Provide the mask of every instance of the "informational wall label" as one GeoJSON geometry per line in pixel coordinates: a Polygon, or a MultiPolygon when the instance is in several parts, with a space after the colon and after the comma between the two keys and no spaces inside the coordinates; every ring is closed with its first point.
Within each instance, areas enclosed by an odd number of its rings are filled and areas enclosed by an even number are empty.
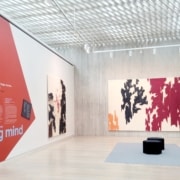
{"type": "Polygon", "coordinates": [[[22,117],[23,117],[29,120],[31,115],[31,103],[26,100],[23,100],[22,105],[22,112],[21,113],[22,117]]]}

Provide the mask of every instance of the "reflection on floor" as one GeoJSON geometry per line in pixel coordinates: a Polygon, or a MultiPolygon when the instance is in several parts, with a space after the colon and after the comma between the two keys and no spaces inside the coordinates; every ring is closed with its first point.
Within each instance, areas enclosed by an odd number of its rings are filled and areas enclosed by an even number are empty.
{"type": "MultiPolygon", "coordinates": [[[[73,137],[60,142],[53,143],[47,146],[11,159],[4,162],[0,163],[0,179],[5,180],[10,180],[14,179],[23,180],[39,180],[43,179],[51,180],[55,179],[62,180],[131,180],[154,180],[158,179],[169,180],[177,180],[180,175],[180,166],[166,166],[133,164],[129,164],[109,163],[105,162],[105,160],[113,149],[117,143],[140,143],[147,137],[91,137],[82,136],[78,137],[73,137]]],[[[173,144],[180,146],[179,138],[166,138],[166,143],[173,144]]]]}

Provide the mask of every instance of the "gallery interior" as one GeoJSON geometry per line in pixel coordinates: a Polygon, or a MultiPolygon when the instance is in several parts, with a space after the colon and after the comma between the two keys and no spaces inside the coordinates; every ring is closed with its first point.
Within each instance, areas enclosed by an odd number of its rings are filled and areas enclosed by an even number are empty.
{"type": "Polygon", "coordinates": [[[35,179],[90,180],[94,179],[113,180],[121,179],[144,180],[160,179],[167,180],[177,179],[180,174],[180,0],[47,0],[0,0],[0,119],[0,178],[7,180],[15,179],[30,180],[35,179]]]}

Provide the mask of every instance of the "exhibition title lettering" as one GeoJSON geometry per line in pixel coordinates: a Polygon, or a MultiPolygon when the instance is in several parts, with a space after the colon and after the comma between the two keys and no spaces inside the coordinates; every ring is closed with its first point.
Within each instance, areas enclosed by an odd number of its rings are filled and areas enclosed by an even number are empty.
{"type": "Polygon", "coordinates": [[[3,130],[3,126],[0,126],[0,141],[1,143],[4,139],[5,138],[15,137],[16,136],[23,135],[23,125],[22,125],[19,127],[12,126],[12,128],[4,129],[3,130]]]}

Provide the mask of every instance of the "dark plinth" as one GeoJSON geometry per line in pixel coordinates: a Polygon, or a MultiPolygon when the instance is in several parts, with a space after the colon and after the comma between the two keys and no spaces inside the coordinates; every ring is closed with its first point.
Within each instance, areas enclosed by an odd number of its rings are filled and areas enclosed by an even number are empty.
{"type": "Polygon", "coordinates": [[[149,140],[157,140],[161,142],[161,149],[164,150],[165,148],[164,142],[164,138],[158,137],[150,137],[146,139],[149,140]]]}
{"type": "Polygon", "coordinates": [[[157,140],[144,140],[143,143],[143,153],[148,154],[161,154],[162,151],[161,142],[157,140]]]}

